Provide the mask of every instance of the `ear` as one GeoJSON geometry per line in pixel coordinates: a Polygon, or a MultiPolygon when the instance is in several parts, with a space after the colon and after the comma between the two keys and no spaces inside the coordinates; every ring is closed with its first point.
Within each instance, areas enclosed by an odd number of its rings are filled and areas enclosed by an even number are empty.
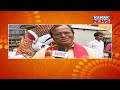
{"type": "Polygon", "coordinates": [[[99,36],[94,36],[96,38],[99,36]]]}

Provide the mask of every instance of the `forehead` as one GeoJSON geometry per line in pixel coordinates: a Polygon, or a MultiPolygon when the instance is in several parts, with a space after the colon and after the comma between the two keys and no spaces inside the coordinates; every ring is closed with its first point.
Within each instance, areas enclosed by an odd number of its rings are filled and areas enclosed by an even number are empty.
{"type": "Polygon", "coordinates": [[[57,27],[53,30],[57,32],[62,31],[71,31],[71,28],[66,25],[62,25],[57,27]]]}

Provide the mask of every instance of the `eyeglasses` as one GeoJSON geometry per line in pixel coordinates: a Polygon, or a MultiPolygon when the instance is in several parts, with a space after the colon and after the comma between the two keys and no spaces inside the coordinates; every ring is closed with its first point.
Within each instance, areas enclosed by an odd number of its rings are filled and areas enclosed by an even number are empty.
{"type": "Polygon", "coordinates": [[[67,36],[69,35],[73,32],[60,32],[52,35],[55,36],[62,36],[63,33],[66,37],[67,36]]]}

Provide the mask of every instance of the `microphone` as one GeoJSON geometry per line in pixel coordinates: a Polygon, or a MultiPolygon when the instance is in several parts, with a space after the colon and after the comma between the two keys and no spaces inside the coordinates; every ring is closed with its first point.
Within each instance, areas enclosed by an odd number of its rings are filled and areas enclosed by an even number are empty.
{"type": "MultiPolygon", "coordinates": [[[[65,51],[65,48],[58,46],[58,51],[65,51]]],[[[54,57],[57,58],[63,58],[61,57],[54,57]]]]}
{"type": "Polygon", "coordinates": [[[58,51],[65,51],[65,48],[64,48],[60,46],[58,46],[58,51]]]}
{"type": "Polygon", "coordinates": [[[58,51],[53,51],[52,56],[56,58],[67,58],[68,56],[68,52],[65,51],[65,48],[58,46],[58,51]]]}

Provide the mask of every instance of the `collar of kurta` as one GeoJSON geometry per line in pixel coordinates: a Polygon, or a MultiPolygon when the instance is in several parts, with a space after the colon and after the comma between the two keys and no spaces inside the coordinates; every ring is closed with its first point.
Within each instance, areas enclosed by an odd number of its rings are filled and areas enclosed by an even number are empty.
{"type": "Polygon", "coordinates": [[[102,42],[102,40],[99,41],[95,39],[94,41],[97,42],[102,42]]]}

